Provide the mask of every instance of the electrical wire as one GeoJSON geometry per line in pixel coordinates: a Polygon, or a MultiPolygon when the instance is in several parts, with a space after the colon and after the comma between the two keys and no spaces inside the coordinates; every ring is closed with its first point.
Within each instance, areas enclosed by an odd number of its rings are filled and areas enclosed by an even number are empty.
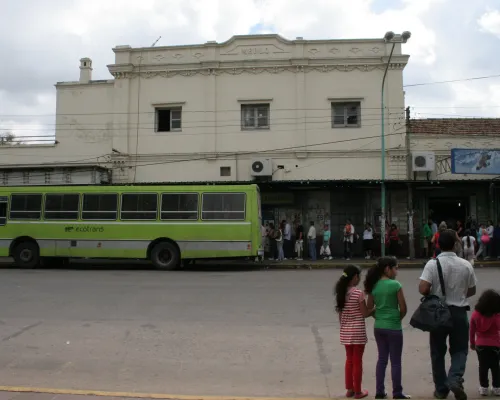
{"type": "Polygon", "coordinates": [[[403,85],[403,87],[410,87],[425,86],[429,85],[442,84],[460,82],[468,81],[481,80],[495,78],[499,78],[500,74],[495,74],[497,75],[492,75],[476,77],[467,78],[451,80],[442,81],[438,81],[422,83],[403,85]]]}

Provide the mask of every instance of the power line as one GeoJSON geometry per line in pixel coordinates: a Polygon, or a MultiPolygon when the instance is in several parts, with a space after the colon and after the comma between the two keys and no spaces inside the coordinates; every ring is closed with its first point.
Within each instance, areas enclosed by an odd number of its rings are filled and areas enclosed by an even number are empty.
{"type": "Polygon", "coordinates": [[[477,77],[459,79],[442,81],[438,81],[422,83],[403,85],[403,87],[410,87],[423,86],[439,84],[451,83],[468,81],[481,80],[495,78],[499,78],[500,74],[496,74],[498,75],[493,75],[477,77]]]}

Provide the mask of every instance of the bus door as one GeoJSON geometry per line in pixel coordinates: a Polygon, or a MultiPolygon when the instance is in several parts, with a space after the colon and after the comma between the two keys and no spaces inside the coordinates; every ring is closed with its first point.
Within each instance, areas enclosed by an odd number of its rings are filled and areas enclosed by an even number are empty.
{"type": "Polygon", "coordinates": [[[8,197],[6,196],[0,196],[0,227],[5,226],[7,222],[7,211],[8,197]]]}

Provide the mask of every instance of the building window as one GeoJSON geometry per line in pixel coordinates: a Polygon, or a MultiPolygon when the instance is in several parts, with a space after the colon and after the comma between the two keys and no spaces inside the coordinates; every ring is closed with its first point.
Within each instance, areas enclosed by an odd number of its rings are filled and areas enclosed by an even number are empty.
{"type": "Polygon", "coordinates": [[[2,226],[6,225],[7,219],[7,208],[8,198],[5,196],[1,196],[0,199],[0,226],[2,226]]]}
{"type": "Polygon", "coordinates": [[[202,220],[245,220],[245,205],[246,197],[244,193],[204,193],[202,201],[202,220]]]}
{"type": "Polygon", "coordinates": [[[122,194],[121,215],[121,220],[157,220],[157,208],[158,196],[155,194],[122,194]]]}
{"type": "Polygon", "coordinates": [[[247,130],[270,129],[270,104],[248,104],[246,105],[241,105],[241,127],[243,130],[247,130]]]}
{"type": "Polygon", "coordinates": [[[82,216],[82,220],[116,220],[118,211],[118,194],[84,194],[83,197],[82,216]]]}
{"type": "Polygon", "coordinates": [[[361,111],[360,102],[351,102],[349,103],[332,103],[332,128],[353,127],[361,127],[361,111]]]}
{"type": "Polygon", "coordinates": [[[181,121],[182,117],[182,110],[179,106],[175,108],[156,108],[156,132],[164,132],[181,131],[182,125],[181,121]]]}
{"type": "Polygon", "coordinates": [[[79,194],[47,194],[45,197],[45,201],[44,218],[47,220],[77,220],[79,213],[79,194]]]}
{"type": "Polygon", "coordinates": [[[198,220],[198,194],[196,193],[178,194],[176,193],[162,194],[161,215],[161,220],[198,220]]]}
{"type": "Polygon", "coordinates": [[[13,194],[11,197],[10,211],[9,218],[13,220],[21,219],[24,220],[41,220],[42,198],[42,194],[13,194]]]}
{"type": "Polygon", "coordinates": [[[223,177],[230,177],[231,175],[231,167],[229,166],[221,166],[220,169],[220,176],[223,177]]]}

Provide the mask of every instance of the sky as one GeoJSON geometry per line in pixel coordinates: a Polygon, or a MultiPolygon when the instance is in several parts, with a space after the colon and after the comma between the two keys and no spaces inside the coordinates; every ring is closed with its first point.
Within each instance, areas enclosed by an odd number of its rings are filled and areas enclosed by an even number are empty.
{"type": "MultiPolygon", "coordinates": [[[[78,80],[80,57],[93,58],[93,79],[111,79],[106,65],[114,62],[113,47],[117,45],[149,46],[161,36],[158,45],[193,44],[214,40],[222,42],[237,34],[277,33],[290,40],[298,36],[311,39],[378,38],[389,30],[399,33],[406,29],[413,35],[402,51],[412,57],[404,73],[404,85],[477,77],[500,74],[500,0],[209,0],[0,0],[0,47],[2,55],[0,66],[0,134],[8,129],[21,136],[53,132],[54,123],[56,82],[78,80]]],[[[477,117],[500,117],[500,78],[406,87],[406,105],[411,107],[411,116],[418,118],[477,117]]]]}

